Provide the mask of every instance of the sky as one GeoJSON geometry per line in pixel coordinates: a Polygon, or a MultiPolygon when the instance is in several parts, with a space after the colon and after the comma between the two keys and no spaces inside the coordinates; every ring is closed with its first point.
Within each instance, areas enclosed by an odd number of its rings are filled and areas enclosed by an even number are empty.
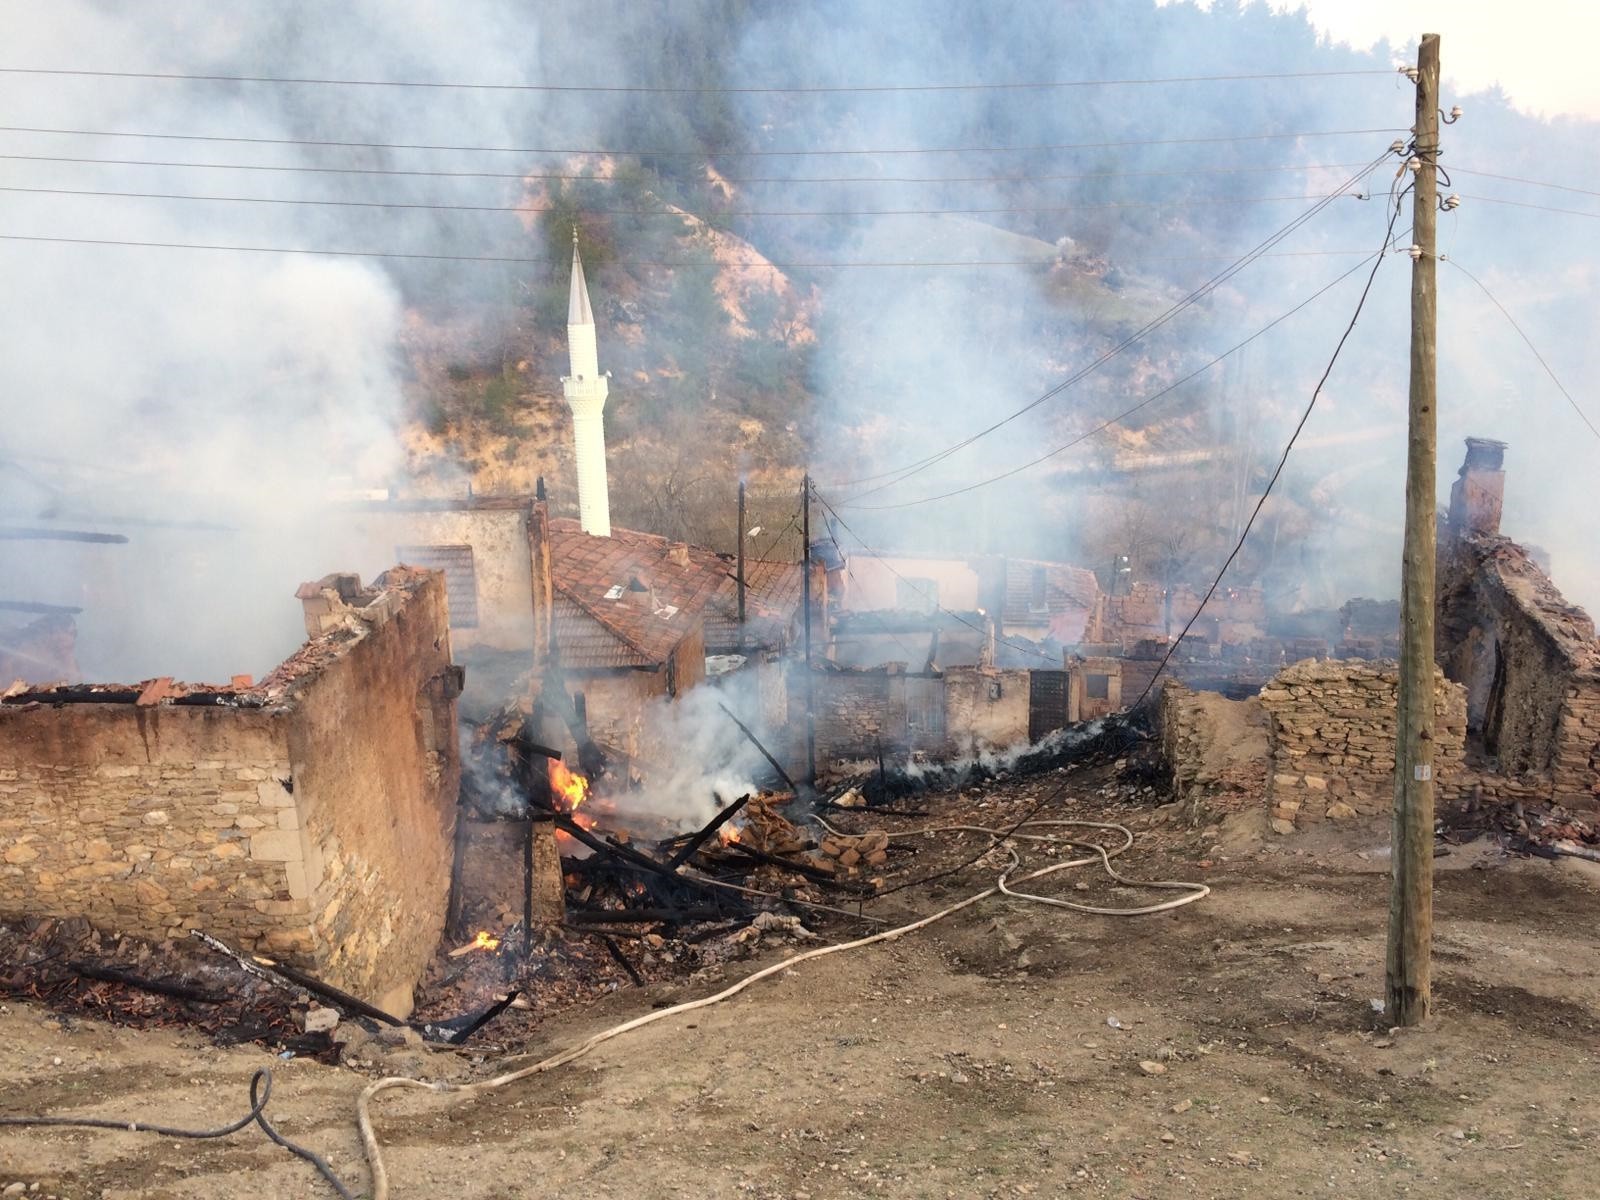
{"type": "MultiPolygon", "coordinates": [[[[1408,62],[1414,61],[1416,40],[1424,32],[1440,33],[1446,92],[1453,85],[1466,93],[1501,87],[1518,110],[1539,117],[1575,116],[1600,119],[1600,73],[1594,69],[1593,42],[1600,29],[1600,6],[1589,0],[1358,0],[1266,0],[1276,12],[1305,11],[1312,24],[1329,40],[1367,51],[1386,41],[1408,62]]],[[[1161,3],[1194,3],[1203,9],[1211,8],[1214,0],[1157,0],[1161,3]]]]}

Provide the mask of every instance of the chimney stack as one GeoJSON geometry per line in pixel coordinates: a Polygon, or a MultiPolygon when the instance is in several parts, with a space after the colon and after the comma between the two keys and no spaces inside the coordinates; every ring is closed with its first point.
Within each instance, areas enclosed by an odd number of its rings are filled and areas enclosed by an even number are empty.
{"type": "Polygon", "coordinates": [[[1498,535],[1502,511],[1505,474],[1502,468],[1506,443],[1485,438],[1467,437],[1465,460],[1452,487],[1447,527],[1453,537],[1498,535]]]}

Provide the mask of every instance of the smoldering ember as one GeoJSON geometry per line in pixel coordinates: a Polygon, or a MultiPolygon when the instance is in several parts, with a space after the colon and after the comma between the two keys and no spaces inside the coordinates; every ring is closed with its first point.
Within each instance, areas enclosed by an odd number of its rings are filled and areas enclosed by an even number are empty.
{"type": "Polygon", "coordinates": [[[864,5],[398,3],[112,6],[72,0],[12,16],[1,56],[0,323],[0,1194],[45,1200],[342,1196],[833,1197],[1591,1196],[1600,1002],[1600,649],[1595,541],[1595,245],[1583,240],[1600,184],[1588,7],[1456,5],[1437,35],[1329,4],[864,5]]]}

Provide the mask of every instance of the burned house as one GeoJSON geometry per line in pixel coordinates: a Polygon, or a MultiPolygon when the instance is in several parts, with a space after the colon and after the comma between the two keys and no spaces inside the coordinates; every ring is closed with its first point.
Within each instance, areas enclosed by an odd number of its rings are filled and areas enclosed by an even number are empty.
{"type": "Polygon", "coordinates": [[[1499,532],[1504,490],[1504,443],[1469,437],[1465,460],[1452,489],[1448,513],[1440,528],[1437,637],[1439,660],[1448,675],[1466,687],[1468,723],[1484,755],[1511,784],[1547,800],[1591,803],[1600,792],[1600,649],[1593,622],[1584,610],[1567,602],[1531,553],[1499,532]]]}
{"type": "Polygon", "coordinates": [[[451,845],[459,772],[454,723],[460,672],[452,666],[444,578],[435,573],[396,567],[365,589],[354,576],[333,576],[300,589],[309,641],[259,683],[240,676],[223,687],[155,679],[136,686],[11,687],[0,704],[0,917],[80,916],[104,928],[160,939],[202,930],[308,969],[328,982],[391,1011],[404,1013],[443,928],[451,870],[451,845]]]}

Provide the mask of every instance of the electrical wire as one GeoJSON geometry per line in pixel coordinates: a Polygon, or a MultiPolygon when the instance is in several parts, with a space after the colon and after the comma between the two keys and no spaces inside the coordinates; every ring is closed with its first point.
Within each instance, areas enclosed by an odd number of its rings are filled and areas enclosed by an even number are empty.
{"type": "Polygon", "coordinates": [[[1600,439],[1600,430],[1584,411],[1522,327],[1501,302],[1479,278],[1451,257],[1442,255],[1438,258],[1458,270],[1476,285],[1501,313],[1525,344],[1577,415],[1596,437],[1600,439]]]}
{"type": "Polygon", "coordinates": [[[1398,201],[1391,209],[1382,244],[1353,312],[1299,420],[1284,447],[1282,454],[1259,499],[1246,522],[1237,542],[1177,638],[1172,641],[1133,706],[1137,708],[1150,693],[1154,685],[1220,585],[1227,572],[1243,548],[1255,522],[1283,472],[1296,441],[1307,423],[1343,349],[1354,330],[1372,288],[1377,272],[1388,255],[1400,207],[1398,201]]]}
{"type": "MultiPolygon", "coordinates": [[[[1199,166],[1159,171],[1083,171],[1067,174],[913,174],[909,176],[870,174],[835,176],[728,176],[718,173],[717,181],[729,184],[978,184],[982,182],[1048,182],[1080,179],[1148,178],[1189,174],[1246,174],[1261,171],[1348,171],[1361,163],[1284,163],[1280,165],[1226,166],[1199,166]]],[[[142,158],[61,158],[48,155],[0,155],[40,162],[95,163],[112,166],[184,166],[229,171],[304,171],[316,174],[393,174],[472,179],[540,179],[544,181],[616,184],[617,178],[597,178],[594,173],[540,173],[533,171],[409,171],[378,168],[227,163],[159,162],[142,158]]],[[[0,125],[0,133],[40,133],[89,138],[140,138],[167,141],[235,142],[265,146],[322,146],[322,142],[309,142],[296,138],[226,138],[194,133],[137,133],[114,130],[59,130],[31,125],[0,125]]],[[[335,142],[340,146],[379,150],[450,150],[475,154],[526,154],[513,146],[416,146],[399,142],[335,142]]]]}
{"type": "Polygon", "coordinates": [[[1461,199],[1559,214],[1592,218],[1600,218],[1600,213],[1580,210],[1574,210],[1503,198],[1460,193],[1461,199]]]}
{"type": "MultiPolygon", "coordinates": [[[[863,549],[893,575],[928,600],[931,607],[987,638],[990,634],[989,630],[974,624],[955,612],[940,605],[935,597],[903,575],[885,560],[883,554],[872,547],[841,518],[835,508],[817,492],[813,483],[812,495],[863,549]]],[[[996,643],[1025,654],[1030,654],[1056,666],[1061,665],[1057,658],[1024,645],[1010,642],[996,636],[996,643]]]]}
{"type": "MultiPolygon", "coordinates": [[[[560,208],[550,205],[494,205],[317,198],[292,198],[106,190],[0,185],[0,193],[9,193],[276,205],[499,213],[540,214],[559,211],[581,216],[623,216],[683,219],[697,216],[663,202],[663,208],[560,208]]],[[[1324,199],[1329,193],[1260,196],[1234,195],[1147,201],[1122,201],[1050,206],[1007,206],[889,209],[714,210],[714,216],[726,218],[791,218],[890,217],[955,215],[1053,214],[1124,209],[1160,209],[1324,199]]]]}
{"type": "Polygon", "coordinates": [[[1026,471],[1070,449],[1120,423],[1172,393],[1245,347],[1302,310],[1366,265],[1364,259],[1345,271],[1302,301],[1244,339],[1185,376],[1147,396],[1134,405],[1064,443],[1029,461],[977,482],[949,491],[902,502],[876,505],[850,505],[865,511],[878,511],[911,507],[957,496],[988,486],[1026,471]]]}
{"type": "Polygon", "coordinates": [[[1120,885],[1184,891],[1184,895],[1155,904],[1119,909],[1081,905],[1011,889],[1012,876],[1020,867],[1020,856],[1007,846],[1009,863],[991,886],[926,917],[857,939],[801,952],[749,974],[718,993],[650,1012],[599,1032],[567,1050],[485,1080],[465,1085],[444,1081],[425,1081],[397,1076],[380,1078],[363,1089],[357,1101],[357,1125],[371,1173],[372,1200],[389,1200],[389,1178],[372,1119],[371,1102],[384,1091],[403,1088],[448,1095],[453,1102],[473,1099],[577,1060],[604,1043],[648,1025],[728,1000],[760,981],[791,970],[803,962],[898,939],[944,919],[996,895],[1111,916],[1128,917],[1168,911],[1202,900],[1211,893],[1208,885],[1181,881],[1138,881],[1117,872],[1109,861],[1134,845],[1133,831],[1118,823],[1062,819],[1024,822],[1006,833],[973,826],[1002,842],[1025,827],[1083,828],[1121,832],[1122,843],[1108,849],[1097,842],[1059,839],[1067,845],[1094,851],[1090,855],[1053,863],[1016,878],[1021,884],[1098,862],[1120,885]]]}
{"type": "MultiPolygon", "coordinates": [[[[362,149],[460,151],[612,158],[629,157],[650,159],[671,158],[706,159],[940,155],[1049,152],[1182,145],[1202,145],[1401,133],[1408,131],[1393,127],[1361,129],[1313,130],[1098,142],[926,147],[899,146],[850,148],[737,150],[718,148],[683,150],[655,148],[502,147],[438,144],[379,143],[352,141],[138,133],[131,136],[178,140],[194,140],[362,149]]],[[[45,158],[45,161],[114,161],[91,159],[77,160],[45,158]]],[[[125,136],[116,132],[99,136],[125,136]]]]}
{"type": "Polygon", "coordinates": [[[194,1130],[136,1121],[103,1118],[44,1116],[0,1116],[0,1127],[41,1127],[105,1129],[125,1132],[148,1133],[183,1139],[208,1140],[223,1138],[241,1130],[253,1123],[259,1126],[270,1140],[313,1166],[343,1200],[355,1200],[353,1192],[344,1185],[327,1161],[316,1153],[285,1138],[264,1115],[272,1090],[272,1072],[265,1067],[256,1069],[249,1083],[250,1111],[229,1124],[214,1129],[194,1130]]]}
{"type": "Polygon", "coordinates": [[[840,503],[848,507],[865,497],[901,483],[1003,427],[1072,387],[1145,337],[1173,320],[1184,311],[1217,289],[1319,214],[1335,200],[1359,184],[1394,152],[1386,150],[1332,194],[1319,201],[1164,311],[1092,361],[1017,410],[932,455],[886,472],[833,484],[838,487],[883,480],[840,503]]]}
{"type": "Polygon", "coordinates": [[[547,93],[675,95],[776,95],[1017,91],[1218,82],[1258,81],[1392,75],[1389,69],[1347,69],[1319,71],[1242,73],[1135,78],[909,84],[714,87],[698,86],[598,85],[384,80],[316,77],[292,77],[0,66],[0,74],[172,81],[347,86],[408,89],[505,91],[547,93]]]}
{"type": "Polygon", "coordinates": [[[1450,170],[1455,173],[1564,191],[1580,195],[1600,196],[1600,191],[1581,188],[1553,182],[1494,173],[1456,166],[1452,166],[1450,170]]]}
{"type": "MultiPolygon", "coordinates": [[[[277,254],[432,261],[520,264],[557,268],[568,266],[568,260],[516,255],[475,255],[369,250],[173,242],[0,233],[0,241],[74,245],[277,254]]],[[[619,260],[609,264],[621,268],[648,268],[740,270],[921,269],[1054,267],[1055,259],[1031,259],[796,261],[741,262],[648,260],[619,260]]],[[[1256,257],[1321,257],[1371,253],[1354,249],[1290,252],[1260,255],[1256,257]]],[[[1231,255],[1193,255],[1118,259],[1123,262],[1154,262],[1211,261],[1231,255]]]]}

